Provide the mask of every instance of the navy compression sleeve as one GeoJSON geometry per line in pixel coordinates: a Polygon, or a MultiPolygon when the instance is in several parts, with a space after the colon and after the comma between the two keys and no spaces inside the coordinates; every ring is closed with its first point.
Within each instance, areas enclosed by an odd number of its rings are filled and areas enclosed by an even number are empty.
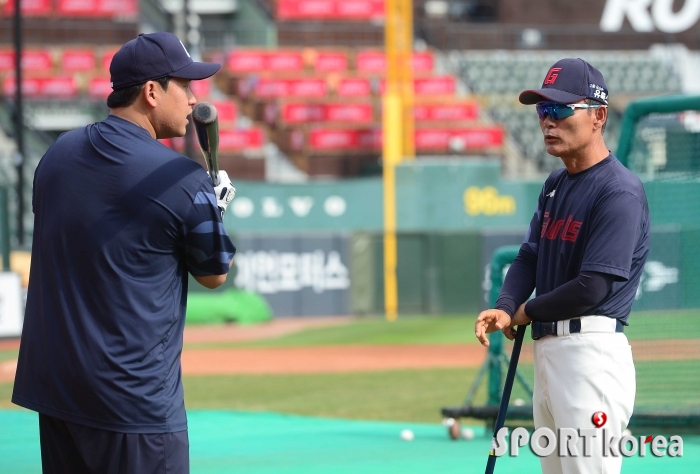
{"type": "Polygon", "coordinates": [[[615,279],[615,275],[595,272],[581,272],[578,277],[556,288],[550,292],[530,300],[525,307],[525,314],[532,319],[538,321],[559,321],[580,316],[603,300],[610,290],[615,279]]]}
{"type": "Polygon", "coordinates": [[[537,256],[521,250],[516,258],[508,270],[504,283],[494,308],[502,310],[512,317],[518,307],[528,299],[532,293],[535,287],[537,256]]]}

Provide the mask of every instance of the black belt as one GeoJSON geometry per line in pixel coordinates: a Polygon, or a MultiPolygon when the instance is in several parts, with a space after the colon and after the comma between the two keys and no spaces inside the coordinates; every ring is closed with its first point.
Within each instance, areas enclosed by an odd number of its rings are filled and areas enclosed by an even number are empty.
{"type": "MultiPolygon", "coordinates": [[[[534,341],[546,336],[557,336],[557,322],[547,322],[533,321],[531,325],[531,336],[534,341]]],[[[581,318],[569,319],[569,333],[581,333],[581,318]]],[[[624,332],[624,326],[619,319],[617,319],[615,332],[624,332]]]]}

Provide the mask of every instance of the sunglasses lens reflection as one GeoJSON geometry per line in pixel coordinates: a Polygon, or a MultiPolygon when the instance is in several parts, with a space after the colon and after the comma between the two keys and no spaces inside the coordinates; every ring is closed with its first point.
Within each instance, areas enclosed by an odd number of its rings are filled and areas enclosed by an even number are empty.
{"type": "Polygon", "coordinates": [[[548,114],[553,120],[559,120],[573,115],[574,110],[569,107],[565,104],[553,103],[544,103],[542,104],[537,104],[536,107],[537,113],[540,120],[544,120],[548,114]]]}

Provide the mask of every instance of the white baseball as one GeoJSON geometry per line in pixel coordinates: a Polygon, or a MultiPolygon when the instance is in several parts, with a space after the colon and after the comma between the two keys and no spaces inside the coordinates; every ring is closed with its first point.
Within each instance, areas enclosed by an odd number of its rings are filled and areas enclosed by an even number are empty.
{"type": "Polygon", "coordinates": [[[443,426],[447,427],[448,428],[452,426],[456,423],[456,420],[453,418],[444,418],[442,422],[443,426]]]}
{"type": "Polygon", "coordinates": [[[518,398],[516,399],[515,399],[513,403],[515,407],[516,406],[523,406],[525,403],[524,399],[518,398]]]}
{"type": "Polygon", "coordinates": [[[414,438],[414,434],[412,430],[408,429],[403,429],[400,434],[400,438],[405,441],[412,441],[414,438]]]}
{"type": "Polygon", "coordinates": [[[475,435],[474,430],[468,427],[464,427],[466,428],[462,428],[461,433],[462,437],[467,440],[471,440],[474,439],[475,435]]]}

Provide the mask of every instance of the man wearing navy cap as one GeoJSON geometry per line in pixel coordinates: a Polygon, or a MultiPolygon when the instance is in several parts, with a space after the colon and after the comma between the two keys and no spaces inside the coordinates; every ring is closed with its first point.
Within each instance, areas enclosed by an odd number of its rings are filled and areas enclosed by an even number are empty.
{"type": "Polygon", "coordinates": [[[235,191],[225,172],[220,172],[221,184],[215,189],[208,174],[199,164],[162,145],[157,139],[183,136],[196,99],[189,88],[191,80],[205,79],[218,71],[219,64],[193,62],[182,43],[173,34],[163,32],[141,35],[125,44],[115,55],[110,66],[113,91],[107,100],[111,113],[105,120],[61,135],[42,158],[35,173],[33,203],[35,218],[31,268],[24,324],[12,402],[38,412],[43,472],[80,474],[157,473],[189,473],[189,448],[180,364],[189,273],[206,288],[216,288],[224,282],[235,251],[220,219],[235,191]]]}
{"type": "Polygon", "coordinates": [[[576,451],[560,457],[559,450],[541,460],[542,473],[620,473],[622,459],[616,448],[632,414],[635,395],[635,373],[630,346],[624,333],[648,252],[650,226],[647,200],[640,180],[617,160],[606,147],[603,136],[607,116],[608,90],[602,74],[583,59],[566,58],[555,63],[547,73],[540,89],[522,91],[519,97],[521,103],[535,105],[547,152],[562,159],[565,167],[550,174],[541,191],[534,216],[518,255],[508,272],[495,307],[479,314],[474,331],[483,345],[488,346],[487,334],[501,329],[508,339],[514,339],[515,326],[532,323],[535,373],[533,411],[536,428],[546,427],[557,433],[566,427],[583,434],[575,445],[576,451]],[[618,442],[608,443],[611,437],[616,437],[618,442]],[[534,289],[537,295],[528,301],[534,289]]]}

